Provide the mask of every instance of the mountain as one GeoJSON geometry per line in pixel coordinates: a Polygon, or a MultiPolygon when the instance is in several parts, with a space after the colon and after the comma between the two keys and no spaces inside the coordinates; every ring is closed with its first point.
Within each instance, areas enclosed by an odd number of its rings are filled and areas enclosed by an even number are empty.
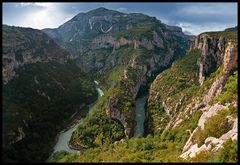
{"type": "Polygon", "coordinates": [[[192,162],[196,161],[207,162],[237,162],[237,66],[238,54],[237,29],[232,27],[230,31],[207,32],[196,36],[185,35],[180,27],[166,25],[156,18],[139,13],[123,13],[102,7],[85,13],[80,13],[62,25],[57,28],[38,30],[26,28],[3,26],[3,70],[4,74],[3,83],[3,157],[4,161],[29,162],[36,162],[45,161],[50,155],[57,137],[63,128],[68,130],[69,125],[79,118],[83,118],[72,134],[70,140],[66,140],[66,145],[82,150],[74,154],[63,151],[54,153],[50,161],[57,162],[192,162]],[[103,90],[103,95],[97,99],[97,93],[94,82],[103,90]],[[87,112],[91,103],[91,112],[87,112]]]}
{"type": "Polygon", "coordinates": [[[3,83],[5,84],[15,76],[15,70],[24,65],[27,64],[39,62],[47,62],[51,60],[56,61],[62,63],[66,61],[68,53],[54,42],[54,40],[49,37],[44,33],[42,31],[29,28],[25,28],[3,25],[3,58],[2,56],[3,64],[3,68],[2,72],[3,76],[3,83]]]}
{"type": "Polygon", "coordinates": [[[183,153],[179,157],[186,159],[192,158],[197,161],[203,159],[201,154],[207,154],[203,152],[208,152],[206,158],[210,158],[212,154],[222,147],[227,140],[237,140],[237,131],[236,124],[238,119],[236,115],[237,111],[237,61],[238,57],[237,42],[237,31],[231,32],[231,35],[224,31],[222,32],[211,32],[203,33],[196,37],[189,54],[182,59],[178,61],[169,69],[158,75],[151,86],[150,95],[148,102],[148,109],[150,114],[149,131],[158,134],[162,137],[174,141],[184,141],[183,153]],[[197,155],[198,159],[193,158],[197,155]]]}
{"type": "MultiPolygon", "coordinates": [[[[97,104],[96,109],[102,109],[102,112],[94,111],[93,119],[87,118],[85,124],[76,134],[79,137],[72,137],[77,140],[71,142],[78,145],[88,147],[94,146],[94,141],[100,134],[105,125],[97,123],[102,122],[106,124],[114,121],[117,128],[115,134],[118,135],[109,141],[114,141],[122,137],[122,127],[123,125],[125,135],[131,137],[133,133],[135,125],[134,113],[135,101],[139,95],[145,92],[150,83],[159,72],[170,66],[173,61],[184,56],[191,43],[192,37],[185,35],[179,27],[169,26],[162,23],[154,17],[138,13],[133,13],[127,14],[102,8],[99,8],[85,13],[80,13],[67,22],[55,29],[44,29],[43,31],[53,38],[54,40],[71,53],[72,59],[85,71],[97,78],[100,82],[105,90],[103,100],[101,105],[97,104]],[[98,125],[102,125],[100,129],[88,130],[92,127],[98,127],[98,125]],[[91,124],[90,120],[96,120],[97,122],[91,124]],[[102,120],[98,118],[100,112],[102,120]]],[[[106,136],[113,130],[109,129],[109,132],[104,132],[106,136]]]]}
{"type": "Polygon", "coordinates": [[[150,17],[146,15],[138,13],[127,14],[102,8],[100,8],[84,13],[80,13],[67,22],[55,29],[44,29],[45,32],[61,45],[68,50],[83,70],[87,72],[92,73],[105,85],[106,95],[105,105],[101,109],[106,109],[106,113],[110,118],[119,120],[124,127],[125,134],[132,136],[134,122],[133,113],[134,100],[139,92],[140,86],[148,85],[155,75],[166,67],[170,66],[173,61],[183,56],[190,45],[191,37],[184,35],[180,27],[169,26],[162,23],[154,17],[150,17]],[[115,77],[115,79],[110,81],[111,77],[115,77]]]}
{"type": "Polygon", "coordinates": [[[208,32],[198,35],[189,50],[184,57],[175,61],[170,67],[158,74],[150,87],[146,110],[147,116],[147,136],[138,138],[125,138],[110,144],[106,143],[94,148],[87,149],[77,154],[72,154],[64,152],[60,152],[56,154],[53,161],[58,162],[158,162],[238,162],[237,141],[238,137],[237,125],[238,121],[237,112],[237,80],[238,74],[237,67],[238,53],[237,30],[230,33],[222,32],[208,32]]]}
{"type": "Polygon", "coordinates": [[[27,28],[23,28],[3,25],[3,79],[2,105],[3,137],[3,148],[2,153],[4,161],[17,162],[38,162],[46,160],[48,158],[54,144],[55,138],[58,132],[71,121],[70,116],[74,117],[77,113],[81,116],[85,116],[88,109],[87,105],[96,100],[97,94],[93,81],[90,77],[83,73],[80,68],[68,58],[69,54],[44,33],[38,30],[27,28]]]}
{"type": "MultiPolygon", "coordinates": [[[[177,49],[175,42],[178,40],[183,43],[183,48],[188,45],[188,36],[184,35],[179,27],[168,26],[162,23],[154,17],[150,17],[144,14],[136,13],[127,14],[103,8],[99,8],[85,13],[80,13],[67,22],[55,29],[42,29],[45,32],[57,42],[69,51],[74,59],[77,58],[80,66],[86,71],[101,70],[104,68],[106,61],[110,58],[106,55],[98,58],[88,52],[97,52],[97,50],[108,50],[112,52],[124,46],[134,46],[134,48],[143,47],[149,50],[153,50],[154,47],[160,48],[162,51],[169,46],[177,49]]],[[[178,47],[180,52],[182,48],[178,47]]]]}

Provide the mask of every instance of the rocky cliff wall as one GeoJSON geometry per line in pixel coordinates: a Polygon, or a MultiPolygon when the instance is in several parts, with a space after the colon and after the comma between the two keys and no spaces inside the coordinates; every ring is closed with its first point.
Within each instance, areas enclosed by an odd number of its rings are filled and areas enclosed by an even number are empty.
{"type": "Polygon", "coordinates": [[[5,84],[14,77],[17,69],[21,66],[32,63],[43,62],[48,62],[52,60],[62,63],[66,62],[68,55],[68,53],[59,46],[49,37],[44,33],[39,30],[32,29],[30,28],[26,28],[12,27],[4,25],[3,28],[3,52],[2,56],[3,64],[2,70],[3,78],[3,83],[5,84]]]}

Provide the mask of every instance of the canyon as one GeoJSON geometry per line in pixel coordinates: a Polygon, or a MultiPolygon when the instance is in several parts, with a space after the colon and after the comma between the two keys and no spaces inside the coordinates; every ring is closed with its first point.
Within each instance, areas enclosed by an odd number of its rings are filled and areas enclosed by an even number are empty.
{"type": "MultiPolygon", "coordinates": [[[[222,154],[229,149],[226,145],[236,146],[238,117],[237,116],[237,66],[238,56],[237,27],[215,32],[205,32],[195,36],[190,36],[183,33],[180,27],[166,25],[156,18],[140,13],[124,13],[101,7],[85,13],[80,13],[57,28],[39,30],[3,25],[3,65],[2,69],[3,79],[3,138],[4,160],[12,162],[36,162],[45,161],[51,156],[50,162],[126,162],[130,161],[139,162],[191,162],[197,160],[204,162],[211,161],[218,161],[221,157],[227,160],[222,154]],[[78,153],[66,147],[69,145],[73,148],[82,148],[78,153]],[[56,144],[56,137],[60,131],[60,135],[56,144]],[[74,118],[77,122],[72,125],[74,118]]],[[[234,146],[230,153],[236,154],[234,146]]]]}

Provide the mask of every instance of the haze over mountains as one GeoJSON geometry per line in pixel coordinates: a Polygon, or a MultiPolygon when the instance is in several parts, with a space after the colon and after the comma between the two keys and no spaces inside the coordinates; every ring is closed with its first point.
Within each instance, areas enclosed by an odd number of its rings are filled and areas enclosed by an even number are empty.
{"type": "Polygon", "coordinates": [[[180,161],[187,162],[192,161],[209,162],[237,162],[237,125],[238,121],[237,112],[237,68],[238,52],[237,27],[229,28],[224,31],[203,33],[197,36],[190,36],[183,33],[180,27],[166,25],[156,18],[139,13],[124,13],[101,7],[85,13],[80,13],[62,25],[57,28],[39,30],[3,25],[3,116],[3,161],[23,162],[21,161],[35,162],[44,161],[48,159],[56,142],[56,138],[61,130],[66,129],[78,118],[83,118],[82,122],[73,133],[67,144],[73,148],[82,149],[79,153],[75,154],[64,152],[55,153],[50,161],[59,162],[172,162],[180,161]],[[103,90],[104,95],[98,97],[95,84],[103,90]],[[136,134],[137,128],[142,123],[142,132],[136,134]],[[135,119],[141,113],[141,118],[135,119]],[[91,113],[87,113],[91,107],[91,113]]]}

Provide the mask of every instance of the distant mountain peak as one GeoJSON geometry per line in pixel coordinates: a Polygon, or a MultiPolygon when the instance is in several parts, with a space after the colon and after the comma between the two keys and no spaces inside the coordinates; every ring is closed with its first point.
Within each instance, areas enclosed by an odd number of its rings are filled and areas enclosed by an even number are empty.
{"type": "Polygon", "coordinates": [[[96,11],[109,11],[111,10],[104,7],[100,7],[95,9],[89,11],[89,12],[96,11]]]}
{"type": "Polygon", "coordinates": [[[87,12],[81,12],[79,13],[70,20],[71,21],[78,21],[82,19],[82,17],[86,17],[87,15],[87,17],[98,16],[109,16],[113,15],[112,16],[117,15],[121,15],[125,14],[118,11],[109,9],[103,7],[99,7],[99,8],[94,9],[87,12]]]}
{"type": "Polygon", "coordinates": [[[124,14],[120,12],[115,10],[108,9],[103,7],[99,7],[99,8],[94,9],[87,12],[86,14],[95,14],[93,15],[98,14],[103,15],[108,14],[112,15],[113,14],[124,14]]]}

